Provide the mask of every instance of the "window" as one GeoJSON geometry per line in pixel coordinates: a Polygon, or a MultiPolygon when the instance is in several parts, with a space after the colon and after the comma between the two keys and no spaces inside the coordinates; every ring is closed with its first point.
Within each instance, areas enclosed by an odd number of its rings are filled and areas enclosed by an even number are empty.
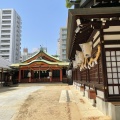
{"type": "Polygon", "coordinates": [[[120,88],[120,51],[114,50],[109,50],[111,51],[106,51],[106,63],[107,71],[108,85],[108,89],[109,95],[120,95],[119,86],[120,88]]]}
{"type": "Polygon", "coordinates": [[[2,57],[6,59],[9,59],[9,55],[3,55],[2,57]]]}

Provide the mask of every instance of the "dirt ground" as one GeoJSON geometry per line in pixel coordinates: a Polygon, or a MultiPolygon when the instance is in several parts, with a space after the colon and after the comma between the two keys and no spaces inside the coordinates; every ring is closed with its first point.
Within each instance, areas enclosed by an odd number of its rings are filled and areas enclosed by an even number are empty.
{"type": "Polygon", "coordinates": [[[86,98],[81,96],[80,92],[73,87],[67,86],[69,85],[64,86],[58,85],[60,86],[46,86],[44,87],[40,90],[34,92],[26,99],[24,103],[21,107],[18,113],[13,117],[14,119],[15,120],[111,120],[110,117],[106,116],[97,109],[90,104],[89,103],[86,98]],[[67,93],[68,92],[61,92],[64,91],[68,91],[69,94],[67,96],[67,93]],[[67,98],[68,101],[64,101],[64,98],[67,98]],[[62,98],[62,103],[61,101],[60,103],[61,99],[62,98]],[[71,97],[73,94],[73,98],[71,97]],[[60,97],[62,96],[64,97],[60,97]]]}
{"type": "Polygon", "coordinates": [[[80,120],[80,115],[79,111],[75,102],[73,102],[59,103],[60,96],[61,92],[61,90],[69,90],[69,86],[47,86],[40,90],[39,90],[33,93],[27,98],[25,102],[21,107],[19,112],[14,119],[15,120],[80,120]]]}

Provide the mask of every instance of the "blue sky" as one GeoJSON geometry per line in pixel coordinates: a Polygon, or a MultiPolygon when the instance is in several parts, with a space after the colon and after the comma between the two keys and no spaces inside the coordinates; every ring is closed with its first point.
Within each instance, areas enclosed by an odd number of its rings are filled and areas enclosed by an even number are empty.
{"type": "Polygon", "coordinates": [[[65,0],[0,0],[0,9],[13,8],[14,8],[21,17],[22,21],[22,31],[21,36],[22,34],[21,40],[22,38],[21,45],[21,52],[22,52],[24,47],[27,47],[29,52],[32,52],[34,48],[39,48],[41,44],[43,47],[47,47],[48,53],[54,55],[52,54],[56,54],[57,48],[57,42],[59,37],[60,27],[68,26],[67,25],[68,10],[65,6],[65,0]]]}

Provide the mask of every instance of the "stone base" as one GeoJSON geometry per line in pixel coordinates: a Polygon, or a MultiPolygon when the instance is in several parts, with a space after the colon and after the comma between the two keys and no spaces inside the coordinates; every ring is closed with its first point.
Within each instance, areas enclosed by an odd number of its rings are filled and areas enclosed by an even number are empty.
{"type": "Polygon", "coordinates": [[[85,91],[81,91],[80,88],[81,84],[79,84],[75,82],[73,83],[75,84],[73,84],[77,90],[79,90],[81,94],[83,94],[89,101],[92,105],[94,105],[104,114],[111,117],[112,119],[113,120],[120,120],[120,102],[116,102],[112,103],[113,102],[107,102],[103,101],[104,97],[103,92],[97,90],[97,94],[101,96],[97,96],[96,99],[96,103],[95,105],[95,100],[93,99],[89,99],[88,97],[88,93],[89,87],[86,86],[85,89],[85,91]]]}
{"type": "Polygon", "coordinates": [[[106,115],[110,116],[112,119],[113,120],[120,120],[120,103],[116,102],[112,103],[113,102],[106,102],[101,99],[98,97],[96,99],[96,107],[102,112],[106,115]]]}

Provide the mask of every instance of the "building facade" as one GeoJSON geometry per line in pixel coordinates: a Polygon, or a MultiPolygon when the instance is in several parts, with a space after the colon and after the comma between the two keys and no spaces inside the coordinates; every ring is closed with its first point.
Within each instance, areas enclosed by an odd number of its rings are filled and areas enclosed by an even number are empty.
{"type": "Polygon", "coordinates": [[[97,1],[92,0],[88,0],[86,1],[82,0],[79,5],[79,9],[69,9],[68,15],[67,48],[67,56],[70,61],[71,61],[70,68],[72,71],[72,75],[73,83],[79,90],[83,95],[85,97],[95,106],[102,112],[106,115],[110,116],[113,120],[119,120],[120,118],[120,113],[119,115],[120,107],[120,103],[119,105],[120,97],[120,18],[120,1],[118,0],[95,0],[97,1]]]}
{"type": "Polygon", "coordinates": [[[6,59],[7,60],[8,60],[12,63],[18,63],[20,59],[20,55],[21,43],[21,19],[17,12],[13,9],[0,9],[0,56],[6,59]]]}
{"type": "Polygon", "coordinates": [[[62,61],[67,61],[66,56],[66,46],[67,32],[67,28],[66,27],[62,27],[61,29],[60,27],[60,37],[58,41],[58,51],[59,59],[62,61]]]}

